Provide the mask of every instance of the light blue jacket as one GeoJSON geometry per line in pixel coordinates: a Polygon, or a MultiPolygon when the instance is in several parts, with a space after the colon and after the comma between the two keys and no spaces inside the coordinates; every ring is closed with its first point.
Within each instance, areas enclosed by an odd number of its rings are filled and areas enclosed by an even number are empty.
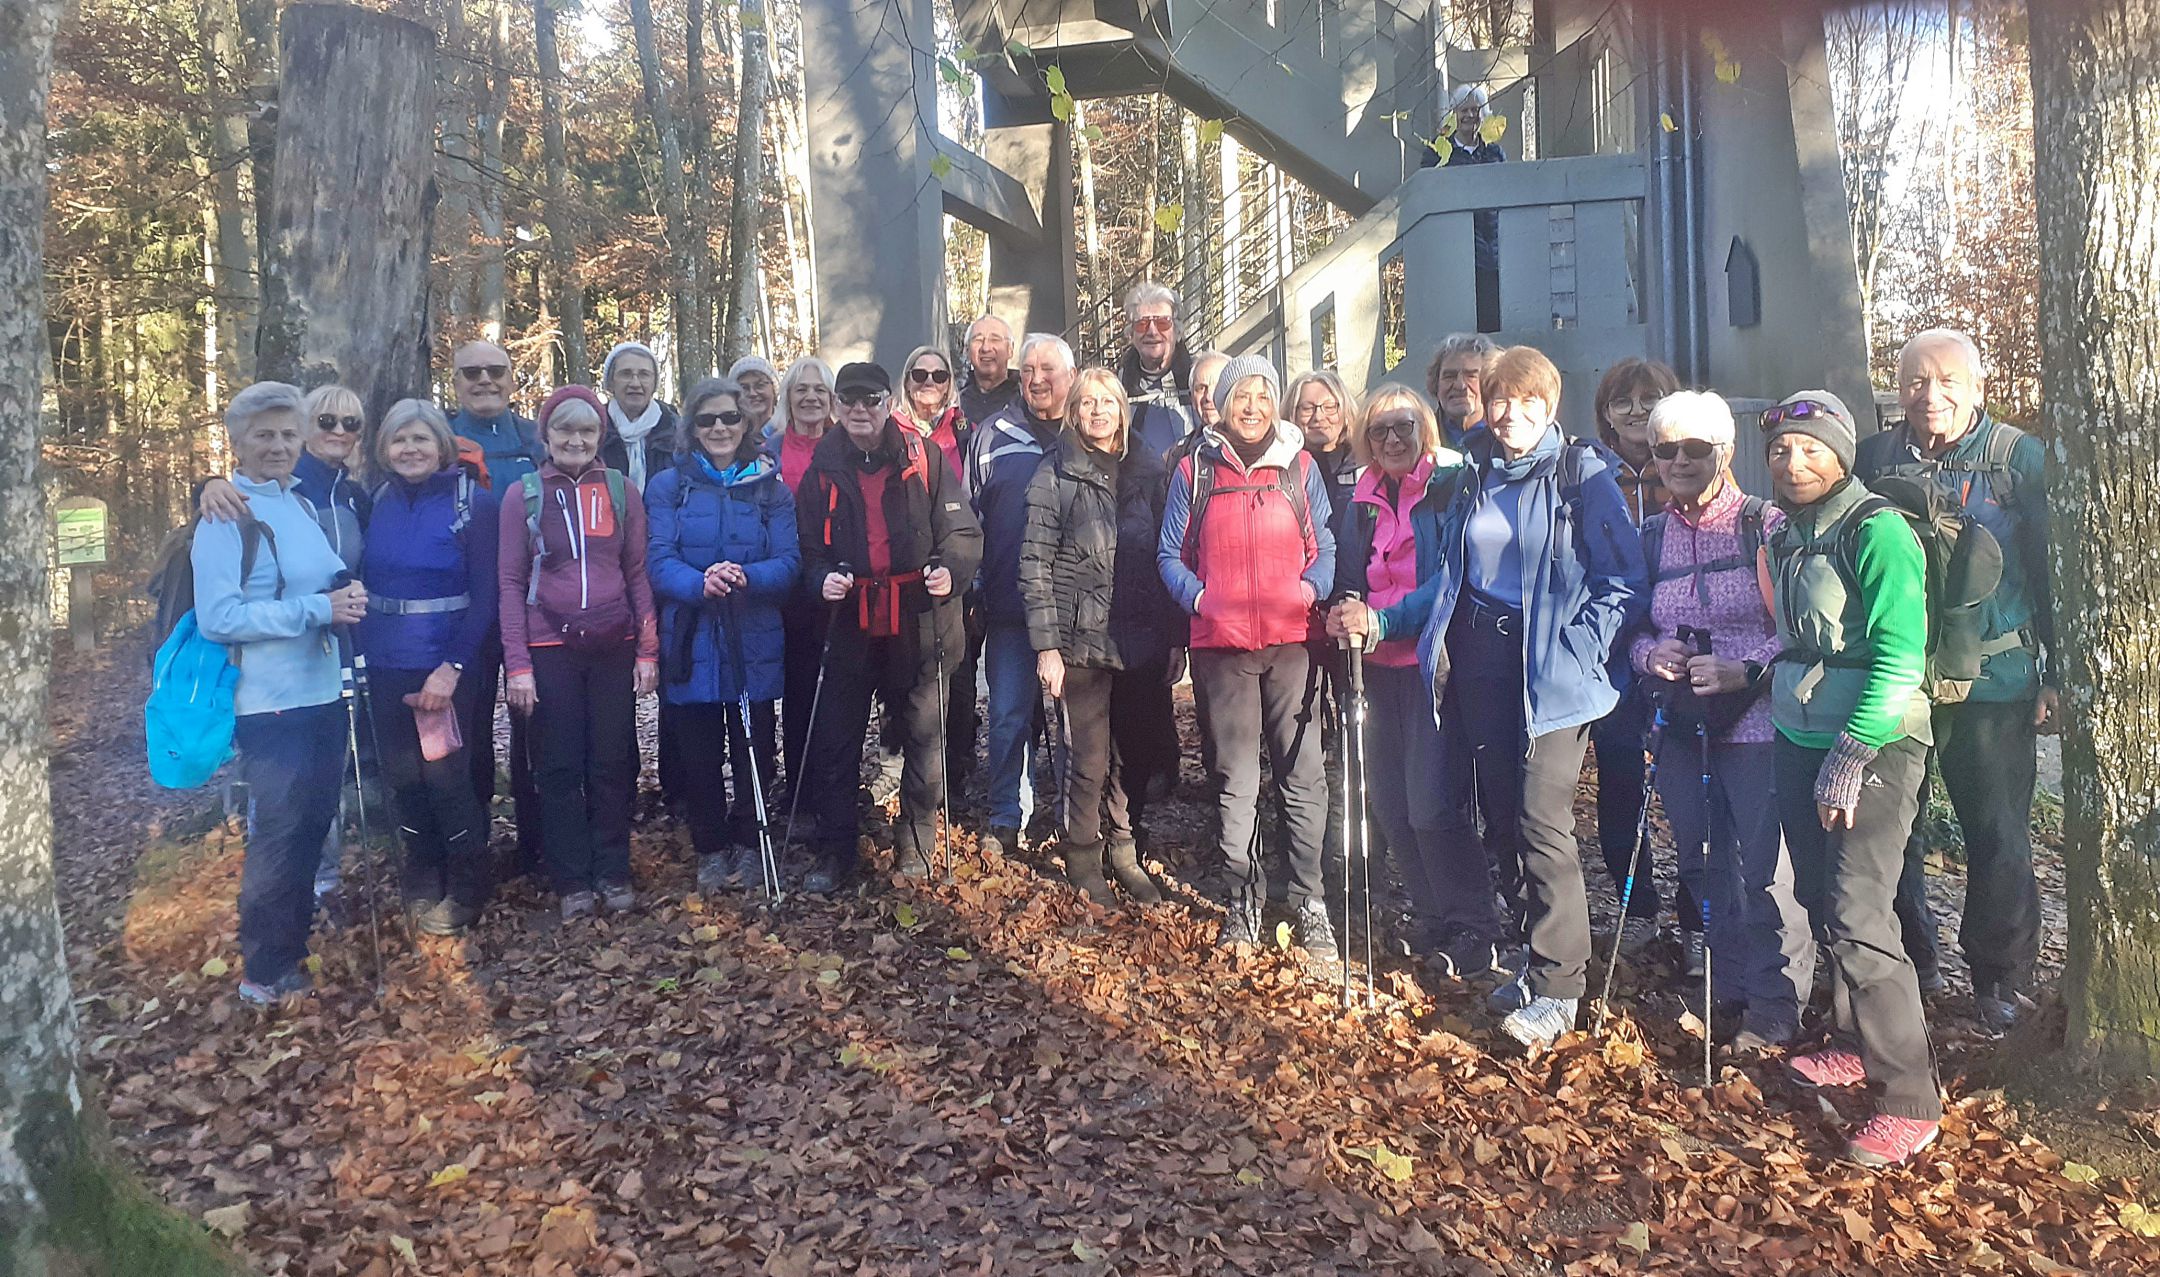
{"type": "Polygon", "coordinates": [[[236,473],[230,481],[247,500],[251,514],[267,531],[246,582],[239,579],[242,544],[238,523],[202,521],[191,543],[197,622],[205,638],[231,646],[239,675],[235,696],[235,714],[248,716],[335,702],[341,695],[341,666],[330,626],[329,589],[345,566],[324,535],[314,509],[293,490],[293,481],[259,483],[236,473]]]}

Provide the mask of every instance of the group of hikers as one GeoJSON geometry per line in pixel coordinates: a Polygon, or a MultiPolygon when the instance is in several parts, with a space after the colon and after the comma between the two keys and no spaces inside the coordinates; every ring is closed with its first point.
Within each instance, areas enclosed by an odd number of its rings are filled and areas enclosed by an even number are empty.
{"type": "Polygon", "coordinates": [[[662,404],[656,352],[631,340],[608,352],[599,389],[561,386],[528,419],[511,410],[512,359],[488,341],[454,353],[455,412],[408,398],[369,424],[350,391],[255,383],[226,410],[235,473],[204,485],[191,552],[201,635],[230,648],[250,829],[239,911],[246,1001],[268,1004],[302,991],[318,878],[334,886],[341,776],[368,737],[405,847],[400,888],[413,928],[456,935],[479,920],[496,876],[488,843],[498,685],[508,706],[517,867],[545,874],[567,919],[637,907],[629,846],[638,773],[637,698],[657,692],[659,784],[685,808],[700,891],[779,888],[792,842],[811,850],[798,889],[831,894],[855,879],[870,728],[901,765],[890,849],[897,873],[926,876],[981,750],[982,854],[1018,856],[1035,808],[1038,739],[1052,736],[1056,846],[1071,885],[1105,907],[1163,899],[1141,851],[1147,809],[1175,784],[1180,758],[1171,689],[1190,674],[1225,900],[1220,944],[1259,945],[1270,894],[1263,841],[1279,842],[1290,936],[1310,964],[1339,974],[1342,938],[1323,888],[1323,854],[1355,824],[1394,867],[1410,906],[1404,945],[1437,979],[1486,982],[1504,1033],[1537,1048],[1574,1028],[1592,970],[1592,922],[1574,828],[1578,775],[1595,749],[1600,847],[1625,906],[1615,945],[1641,950],[1665,914],[1650,872],[1648,794],[1658,792],[1678,851],[1680,962],[1697,979],[1717,955],[1706,1022],[1736,1052],[1775,1053],[1808,1086],[1867,1086],[1874,1106],[1847,1151],[1867,1165],[1901,1163],[1933,1140],[1941,1110],[1922,998],[1942,988],[1919,812],[1933,751],[1971,866],[1962,936],[1979,1021],[2002,1031],[2027,1007],[2040,923],[2028,828],[2037,735],[2055,722],[2044,449],[1986,411],[1980,352],[1949,329],[1914,336],[1897,366],[1903,424],[1878,432],[1827,390],[1792,393],[1743,431],[1727,401],[1638,358],[1609,368],[1595,392],[1595,440],[1560,429],[1561,374],[1540,351],[1463,333],[1441,344],[1421,389],[1390,381],[1359,398],[1327,369],[1289,380],[1263,356],[1190,352],[1175,295],[1144,283],[1125,300],[1130,346],[1113,367],[1080,367],[1064,339],[977,319],[959,360],[925,345],[898,367],[747,358],[662,404]],[[1350,813],[1331,794],[1328,754],[1347,723],[1363,744],[1350,813]],[[1801,1037],[1818,959],[1831,971],[1828,1035],[1801,1037]],[[1740,447],[1762,448],[1774,491],[1743,493],[1731,466],[1740,447]],[[2000,576],[1953,599],[1974,547],[1999,544],[2000,576]],[[1951,621],[1975,635],[1977,670],[1957,671],[1951,621]],[[346,681],[355,666],[369,684],[356,728],[346,681]]]}

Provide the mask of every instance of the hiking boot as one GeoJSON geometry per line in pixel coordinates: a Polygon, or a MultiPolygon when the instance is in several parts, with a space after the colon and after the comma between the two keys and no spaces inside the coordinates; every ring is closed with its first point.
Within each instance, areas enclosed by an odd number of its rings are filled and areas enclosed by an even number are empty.
{"type": "Polygon", "coordinates": [[[1916,967],[1917,982],[1922,998],[1930,998],[1940,994],[1946,989],[1946,978],[1939,966],[1916,967]]]}
{"type": "Polygon", "coordinates": [[[1161,891],[1139,861],[1136,843],[1129,838],[1112,839],[1106,846],[1106,862],[1118,885],[1136,902],[1144,905],[1158,903],[1163,899],[1161,891]]]}
{"type": "Polygon", "coordinates": [[[736,857],[740,851],[724,851],[698,856],[695,884],[700,893],[711,894],[740,888],[742,884],[737,876],[736,857]]]}
{"type": "Polygon", "coordinates": [[[1486,1003],[1489,1010],[1496,1014],[1509,1015],[1521,1009],[1534,1000],[1528,988],[1526,977],[1519,974],[1501,984],[1487,995],[1486,1003]]]}
{"type": "Polygon", "coordinates": [[[1804,1086],[1822,1088],[1859,1086],[1865,1084],[1867,1077],[1863,1061],[1854,1052],[1833,1046],[1814,1052],[1796,1056],[1789,1060],[1787,1066],[1791,1075],[1804,1086]]]}
{"type": "Polygon", "coordinates": [[[767,886],[764,856],[759,844],[752,842],[736,849],[730,873],[732,882],[749,891],[763,891],[767,886]]]}
{"type": "Polygon", "coordinates": [[[1682,931],[1682,948],[1683,952],[1682,971],[1686,978],[1700,980],[1707,971],[1708,957],[1705,933],[1698,931],[1682,931]]]}
{"type": "Polygon", "coordinates": [[[1334,929],[1324,902],[1317,899],[1308,899],[1299,906],[1294,917],[1294,938],[1299,947],[1305,950],[1309,965],[1326,978],[1339,978],[1342,973],[1342,958],[1334,929]]]}
{"type": "Polygon", "coordinates": [[[2001,1036],[2013,1030],[2023,1013],[2035,1009],[2034,1002],[2010,986],[2001,984],[1980,987],[1975,993],[1975,1016],[1984,1030],[1993,1036],[2001,1036]]]}
{"type": "Polygon", "coordinates": [[[821,853],[815,865],[805,876],[801,885],[803,891],[817,895],[831,895],[842,889],[852,877],[854,868],[853,858],[843,853],[821,853]]]}
{"type": "Polygon", "coordinates": [[[1884,1168],[1902,1164],[1935,1141],[1940,1131],[1940,1121],[1907,1119],[1876,1113],[1850,1139],[1845,1150],[1846,1159],[1871,1168],[1884,1168]]]}
{"type": "Polygon", "coordinates": [[[598,911],[598,900],[594,892],[580,890],[563,895],[560,902],[561,919],[566,922],[594,916],[598,911]]]}
{"type": "Polygon", "coordinates": [[[425,931],[424,920],[434,911],[441,902],[440,898],[428,897],[416,897],[406,899],[400,904],[408,930],[425,931]]]}
{"type": "Polygon", "coordinates": [[[423,934],[443,937],[461,935],[477,922],[481,911],[476,907],[447,898],[437,902],[416,916],[414,922],[415,928],[423,934]]]}
{"type": "Polygon", "coordinates": [[[916,881],[927,881],[934,877],[934,854],[936,846],[934,827],[928,828],[904,825],[896,828],[893,849],[894,868],[904,877],[916,881]]]}
{"type": "Polygon", "coordinates": [[[1467,981],[1504,970],[1500,963],[1497,948],[1491,940],[1477,935],[1464,935],[1456,938],[1428,955],[1427,965],[1446,978],[1456,981],[1467,981]]]}
{"type": "Polygon", "coordinates": [[[1561,1036],[1574,1028],[1579,1006],[1578,999],[1537,996],[1502,1020],[1501,1029],[1528,1049],[1547,1049],[1561,1036]]]}
{"type": "Polygon", "coordinates": [[[1657,921],[1653,916],[1631,916],[1624,918],[1621,928],[1620,948],[1623,952],[1631,954],[1639,952],[1653,942],[1657,937],[1659,929],[1657,921]]]}
{"type": "Polygon", "coordinates": [[[1096,904],[1105,908],[1115,908],[1119,902],[1102,872],[1103,842],[1069,845],[1064,849],[1065,875],[1069,884],[1084,893],[1096,904]]]}
{"type": "Polygon", "coordinates": [[[1798,1030],[1795,1024],[1763,1021],[1758,1021],[1743,1014],[1741,1027],[1728,1045],[1735,1055],[1760,1054],[1780,1049],[1797,1036],[1798,1030]]]}
{"type": "Polygon", "coordinates": [[[984,857],[1017,858],[1020,851],[1020,831],[1015,827],[992,825],[987,827],[980,838],[979,845],[984,857]]]}
{"type": "Polygon", "coordinates": [[[1235,901],[1227,907],[1216,942],[1218,947],[1256,947],[1261,943],[1262,909],[1257,902],[1235,901]]]}
{"type": "Polygon", "coordinates": [[[637,898],[633,887],[627,880],[601,884],[600,892],[602,901],[607,911],[611,913],[624,913],[636,908],[637,898]]]}
{"type": "Polygon", "coordinates": [[[898,798],[901,789],[904,760],[904,755],[898,753],[880,754],[876,764],[876,770],[869,787],[872,805],[880,805],[898,798]]]}
{"type": "Polygon", "coordinates": [[[244,1003],[260,1008],[275,1007],[313,991],[313,980],[304,968],[297,967],[276,981],[266,984],[246,979],[240,981],[238,995],[244,1003]]]}

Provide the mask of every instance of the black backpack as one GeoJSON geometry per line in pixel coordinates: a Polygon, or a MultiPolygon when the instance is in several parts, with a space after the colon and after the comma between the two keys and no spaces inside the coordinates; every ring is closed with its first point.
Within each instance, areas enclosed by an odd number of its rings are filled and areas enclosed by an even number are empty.
{"type": "MultiPolygon", "coordinates": [[[[199,512],[186,523],[166,534],[154,559],[152,572],[145,584],[145,593],[157,603],[151,633],[152,660],[182,618],[195,607],[195,582],[191,557],[192,539],[202,519],[199,512]]],[[[259,557],[262,546],[268,543],[275,564],[277,553],[275,537],[267,525],[249,517],[238,524],[241,540],[240,579],[244,585],[259,557]]],[[[284,581],[280,569],[275,597],[283,598],[284,581]]]]}

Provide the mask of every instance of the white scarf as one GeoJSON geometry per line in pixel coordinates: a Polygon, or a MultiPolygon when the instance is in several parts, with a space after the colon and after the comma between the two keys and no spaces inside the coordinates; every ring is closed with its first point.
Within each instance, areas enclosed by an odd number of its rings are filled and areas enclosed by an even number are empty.
{"type": "Polygon", "coordinates": [[[608,406],[609,416],[615,430],[625,442],[630,479],[641,492],[647,480],[645,439],[662,420],[661,404],[655,397],[635,420],[626,416],[617,402],[611,401],[608,406]]]}

